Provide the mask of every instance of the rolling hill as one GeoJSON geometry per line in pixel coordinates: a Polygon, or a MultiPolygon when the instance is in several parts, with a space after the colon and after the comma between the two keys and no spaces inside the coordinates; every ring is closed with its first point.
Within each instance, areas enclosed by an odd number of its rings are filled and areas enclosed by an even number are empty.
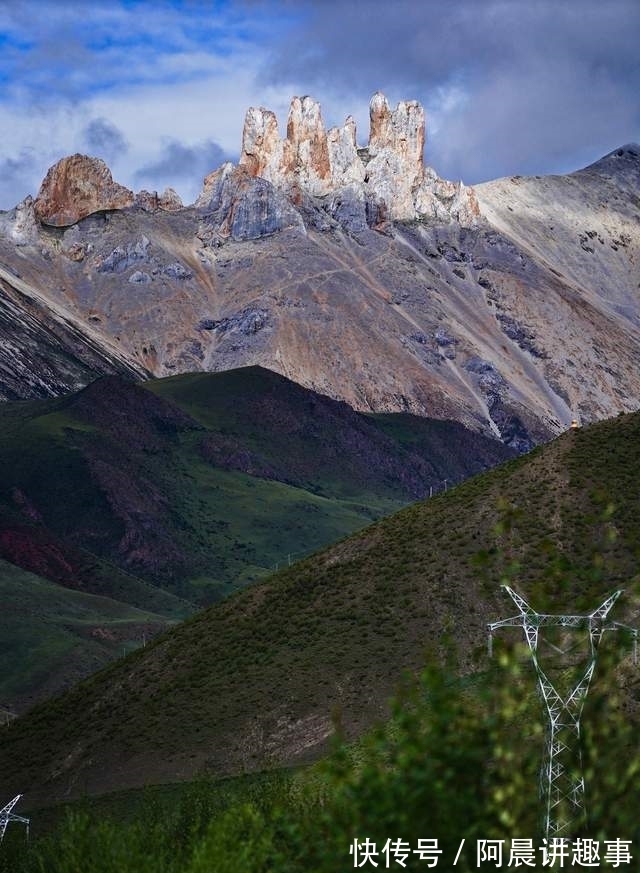
{"type": "MultiPolygon", "coordinates": [[[[139,646],[156,634],[176,623],[179,619],[137,608],[113,599],[68,588],[25,571],[0,559],[0,595],[3,606],[0,616],[0,658],[7,667],[0,678],[0,703],[11,702],[11,708],[6,712],[21,712],[38,700],[60,693],[74,683],[101,668],[106,663],[139,646]]],[[[183,609],[175,613],[184,617],[191,610],[183,609]]]]}
{"type": "MultiPolygon", "coordinates": [[[[0,558],[36,576],[22,576],[23,596],[30,582],[41,595],[40,615],[58,628],[61,618],[58,602],[77,603],[82,593],[98,626],[101,603],[105,629],[110,625],[117,605],[122,616],[130,616],[128,642],[140,645],[162,626],[267,575],[272,568],[325,545],[430,492],[493,465],[513,453],[497,441],[472,433],[456,422],[431,422],[409,416],[368,417],[258,367],[234,372],[187,375],[137,385],[118,377],[105,377],[77,393],[58,398],[0,405],[0,558]]],[[[63,688],[122,651],[122,646],[102,644],[74,632],[65,642],[37,633],[19,599],[11,600],[15,626],[6,639],[5,656],[22,658],[30,632],[34,632],[32,659],[40,664],[32,675],[18,671],[0,690],[0,704],[20,712],[26,704],[63,688]]]]}
{"type": "MultiPolygon", "coordinates": [[[[469,676],[486,666],[486,624],[513,609],[499,593],[500,580],[509,579],[540,611],[591,611],[613,588],[627,588],[615,617],[636,625],[639,600],[637,569],[640,556],[640,414],[630,414],[564,435],[551,443],[425,502],[417,503],[202,612],[53,701],[40,705],[8,727],[0,754],[6,790],[24,791],[33,804],[159,782],[188,780],[199,773],[228,774],[308,762],[323,753],[337,717],[349,737],[357,735],[386,712],[386,702],[405,669],[417,670],[427,657],[445,660],[469,676]]],[[[630,712],[638,706],[639,684],[630,677],[622,647],[619,677],[626,683],[630,712]]]]}

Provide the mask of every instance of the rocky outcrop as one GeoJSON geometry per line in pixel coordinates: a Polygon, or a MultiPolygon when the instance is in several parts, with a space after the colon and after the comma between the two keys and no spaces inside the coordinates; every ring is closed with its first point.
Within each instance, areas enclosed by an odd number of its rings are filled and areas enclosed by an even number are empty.
{"type": "MultiPolygon", "coordinates": [[[[455,221],[470,227],[480,215],[474,192],[461,184],[441,180],[433,170],[424,167],[425,113],[418,101],[401,101],[394,110],[379,91],[370,102],[370,131],[367,147],[358,148],[355,120],[348,115],[343,126],[325,130],[320,104],[309,96],[292,98],[285,137],[281,139],[275,114],[264,108],[249,108],[245,118],[239,167],[227,163],[209,175],[195,206],[208,212],[203,241],[255,239],[288,228],[328,230],[340,226],[355,234],[389,221],[420,220],[439,225],[455,221]]],[[[144,190],[136,194],[115,182],[107,165],[100,159],[77,154],[64,158],[49,169],[35,201],[26,201],[17,208],[8,233],[16,243],[25,245],[37,240],[37,223],[67,228],[93,213],[121,209],[132,205],[149,212],[178,212],[184,205],[174,189],[168,188],[161,194],[144,190]]],[[[83,260],[87,251],[77,246],[64,251],[71,260],[83,260]]]]}
{"type": "Polygon", "coordinates": [[[461,181],[454,182],[441,179],[432,168],[427,167],[424,171],[420,183],[413,191],[414,203],[417,216],[435,224],[446,224],[450,221],[454,221],[465,227],[470,227],[476,222],[480,215],[480,209],[474,188],[465,186],[461,181]]]}
{"type": "Polygon", "coordinates": [[[246,115],[243,133],[242,151],[239,164],[252,176],[263,178],[279,189],[300,190],[310,195],[323,196],[333,189],[332,172],[327,134],[322,120],[320,105],[310,97],[293,97],[288,118],[286,139],[280,140],[277,122],[274,113],[263,108],[250,108],[246,115]]]}
{"type": "MultiPolygon", "coordinates": [[[[242,150],[239,165],[245,167],[250,176],[258,176],[274,183],[278,182],[282,173],[283,157],[283,144],[279,135],[277,119],[273,112],[262,108],[250,108],[246,113],[242,137],[242,150]]],[[[205,190],[207,182],[210,176],[205,181],[205,190]]]]}
{"type": "Polygon", "coordinates": [[[334,188],[341,188],[345,186],[359,185],[364,182],[365,174],[364,165],[358,153],[356,137],[356,123],[352,116],[348,116],[343,127],[335,127],[330,129],[327,135],[328,146],[331,169],[331,177],[334,188]]]}
{"type": "Polygon", "coordinates": [[[377,205],[379,214],[389,220],[419,219],[445,224],[453,220],[465,225],[472,224],[479,214],[473,191],[458,183],[441,180],[433,170],[423,165],[423,154],[425,142],[425,117],[423,107],[416,101],[401,101],[395,110],[391,109],[385,96],[377,91],[370,103],[370,127],[369,144],[363,155],[366,159],[366,182],[370,199],[377,205]]]}
{"type": "Polygon", "coordinates": [[[385,96],[377,91],[370,101],[370,130],[368,152],[371,158],[378,156],[386,150],[393,152],[407,167],[414,176],[421,172],[423,165],[423,153],[425,142],[425,116],[423,107],[416,101],[401,101],[392,112],[385,96]]]}
{"type": "Polygon", "coordinates": [[[183,203],[180,197],[173,188],[167,187],[161,195],[156,192],[150,192],[144,189],[137,193],[134,200],[134,205],[147,211],[152,212],[159,210],[172,212],[183,208],[183,203]]]}
{"type": "Polygon", "coordinates": [[[292,227],[305,231],[302,217],[285,196],[264,178],[252,175],[245,166],[234,167],[232,163],[227,163],[206,178],[204,189],[196,201],[196,206],[206,212],[198,235],[201,240],[210,244],[226,238],[236,241],[255,239],[292,227]]]}
{"type": "Polygon", "coordinates": [[[123,273],[131,267],[136,266],[141,262],[148,262],[148,250],[150,243],[148,237],[142,236],[139,240],[131,241],[124,246],[118,246],[111,251],[107,256],[101,259],[97,266],[98,272],[113,273],[123,273]]]}
{"type": "Polygon", "coordinates": [[[69,227],[64,231],[60,244],[60,250],[69,260],[78,262],[83,260],[92,249],[92,244],[87,241],[85,235],[82,234],[77,224],[69,227]]]}
{"type": "Polygon", "coordinates": [[[391,109],[385,96],[377,91],[370,103],[370,135],[367,150],[366,181],[372,200],[383,207],[384,216],[391,220],[420,219],[435,223],[445,224],[453,220],[465,226],[473,224],[480,214],[474,191],[460,183],[440,179],[432,168],[423,166],[423,155],[425,140],[425,116],[423,108],[417,101],[401,101],[395,110],[391,109]]]}
{"type": "Polygon", "coordinates": [[[287,136],[283,146],[284,171],[288,179],[303,191],[311,195],[322,196],[328,193],[334,187],[326,132],[324,128],[320,106],[316,101],[306,95],[304,98],[294,97],[291,103],[287,125],[287,136]]]}
{"type": "Polygon", "coordinates": [[[360,231],[363,225],[376,225],[387,220],[408,220],[421,219],[436,223],[447,223],[453,220],[470,226],[480,214],[473,191],[461,184],[441,180],[433,170],[424,167],[425,117],[423,107],[416,101],[403,101],[392,111],[385,96],[378,92],[371,99],[369,141],[365,148],[358,149],[355,120],[349,115],[342,127],[333,127],[326,133],[319,104],[309,96],[293,98],[288,117],[286,138],[280,139],[275,113],[263,108],[249,108],[245,119],[240,164],[250,177],[260,178],[286,194],[295,205],[301,207],[312,227],[321,228],[324,224],[313,212],[319,208],[349,230],[360,231]]]}
{"type": "Polygon", "coordinates": [[[133,192],[113,180],[110,170],[102,159],[76,154],[62,159],[50,168],[41,186],[34,204],[35,216],[43,224],[59,227],[70,226],[94,212],[120,209],[134,204],[133,192]]]}
{"type": "Polygon", "coordinates": [[[23,246],[36,243],[38,239],[38,226],[35,215],[33,198],[28,196],[13,209],[7,213],[0,215],[0,234],[6,235],[17,246],[23,246]]]}

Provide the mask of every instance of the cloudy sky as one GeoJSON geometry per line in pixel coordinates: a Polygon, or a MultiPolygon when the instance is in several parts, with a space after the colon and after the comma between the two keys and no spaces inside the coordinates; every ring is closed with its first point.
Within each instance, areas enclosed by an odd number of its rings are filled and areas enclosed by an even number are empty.
{"type": "Polygon", "coordinates": [[[564,172],[583,166],[625,142],[640,140],[640,5],[639,0],[267,0],[91,0],[0,0],[0,209],[10,209],[29,192],[35,195],[47,168],[63,155],[79,151],[105,158],[118,181],[134,189],[160,190],[172,185],[189,203],[197,196],[204,175],[228,158],[238,159],[244,113],[251,104],[274,109],[284,131],[290,96],[310,94],[321,102],[326,126],[341,123],[349,112],[355,116],[361,145],[367,142],[369,97],[379,88],[394,103],[401,99],[419,99],[427,109],[426,161],[443,176],[472,183],[504,175],[564,172]]]}

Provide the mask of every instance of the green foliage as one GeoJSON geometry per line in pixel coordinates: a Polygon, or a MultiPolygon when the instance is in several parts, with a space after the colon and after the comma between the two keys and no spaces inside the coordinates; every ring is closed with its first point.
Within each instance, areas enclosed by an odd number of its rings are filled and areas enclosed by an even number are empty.
{"type": "MultiPolygon", "coordinates": [[[[353,868],[350,846],[368,839],[375,843],[384,869],[382,850],[387,840],[402,839],[415,849],[419,839],[436,838],[442,853],[438,869],[451,869],[462,838],[466,843],[455,869],[475,870],[477,840],[504,840],[507,854],[511,838],[532,838],[536,849],[541,843],[537,774],[542,746],[541,710],[533,692],[533,677],[518,655],[503,655],[490,671],[472,681],[453,680],[449,669],[426,668],[419,682],[409,681],[393,703],[391,718],[351,745],[338,737],[331,755],[308,771],[288,775],[275,773],[255,782],[241,780],[238,785],[200,781],[170,800],[144,796],[133,815],[88,808],[72,809],[56,830],[26,847],[17,838],[0,850],[0,873],[228,873],[339,873],[353,868]]],[[[625,723],[601,682],[584,722],[589,725],[587,774],[591,815],[587,835],[595,839],[638,839],[636,784],[640,758],[625,723]]],[[[406,870],[425,870],[425,862],[410,855],[406,870]]],[[[637,860],[627,870],[640,870],[637,860]]]]}

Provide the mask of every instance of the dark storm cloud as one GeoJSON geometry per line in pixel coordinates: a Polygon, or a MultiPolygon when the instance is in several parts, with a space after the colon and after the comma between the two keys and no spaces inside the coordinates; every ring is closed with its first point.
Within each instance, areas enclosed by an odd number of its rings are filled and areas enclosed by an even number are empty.
{"type": "Polygon", "coordinates": [[[136,182],[157,191],[169,186],[173,187],[182,182],[182,189],[187,189],[189,198],[194,198],[199,190],[203,177],[230,158],[216,142],[208,140],[190,146],[177,140],[171,140],[166,143],[158,160],[139,169],[135,174],[136,182]]]}
{"type": "Polygon", "coordinates": [[[512,0],[411,0],[351,2],[304,3],[305,19],[273,52],[264,73],[272,83],[297,82],[321,98],[324,90],[363,102],[379,87],[392,99],[416,98],[424,102],[433,125],[428,133],[427,158],[440,172],[474,181],[503,173],[569,170],[582,161],[592,159],[628,140],[640,138],[640,51],[640,4],[635,0],[581,0],[516,2],[512,0]]]}
{"type": "Polygon", "coordinates": [[[125,153],[128,149],[127,140],[117,126],[104,118],[95,118],[87,124],[83,132],[84,140],[91,154],[103,158],[108,162],[125,153]]]}
{"type": "Polygon", "coordinates": [[[38,160],[31,149],[23,149],[17,157],[9,157],[0,161],[0,203],[6,204],[8,209],[11,205],[16,205],[29,193],[35,196],[38,190],[33,190],[33,179],[35,174],[41,170],[38,160]]]}

